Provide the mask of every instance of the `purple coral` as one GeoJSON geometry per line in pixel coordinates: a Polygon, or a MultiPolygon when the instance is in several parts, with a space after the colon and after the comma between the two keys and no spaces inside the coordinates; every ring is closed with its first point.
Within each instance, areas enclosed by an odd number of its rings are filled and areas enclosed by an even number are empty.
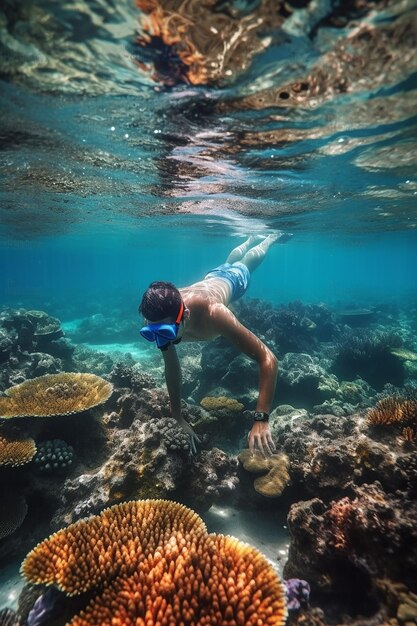
{"type": "Polygon", "coordinates": [[[38,597],[33,607],[29,613],[27,621],[28,626],[39,626],[46,625],[51,617],[55,614],[56,616],[57,603],[62,594],[54,588],[50,588],[44,593],[38,597]]]}
{"type": "Polygon", "coordinates": [[[296,578],[292,578],[284,581],[287,600],[287,609],[290,611],[297,611],[309,605],[310,586],[308,582],[304,580],[296,578]]]}

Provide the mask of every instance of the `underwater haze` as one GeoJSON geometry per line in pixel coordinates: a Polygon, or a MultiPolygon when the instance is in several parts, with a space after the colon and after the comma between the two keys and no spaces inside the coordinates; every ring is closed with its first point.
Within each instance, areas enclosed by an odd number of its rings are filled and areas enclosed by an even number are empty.
{"type": "MultiPolygon", "coordinates": [[[[415,530],[417,473],[417,6],[413,0],[87,0],[7,0],[0,8],[0,492],[4,508],[0,522],[0,626],[170,624],[340,624],[410,626],[417,624],[417,535],[415,530]],[[144,320],[137,310],[143,293],[153,281],[169,281],[180,287],[190,286],[226,260],[231,250],[253,235],[257,242],[282,231],[293,235],[287,242],[272,244],[243,297],[230,305],[235,316],[278,358],[278,379],[269,422],[276,450],[272,457],[245,457],[251,423],[245,410],[254,411],[258,397],[258,365],[221,337],[211,342],[183,342],[177,349],[182,365],[182,411],[201,441],[194,455],[188,436],[171,415],[161,352],[139,335],[144,320]],[[145,526],[176,528],[179,512],[159,501],[179,502],[202,516],[209,532],[235,536],[256,551],[241,558],[261,568],[247,588],[265,598],[264,614],[255,601],[242,614],[240,592],[210,596],[200,590],[186,601],[172,583],[172,615],[159,598],[146,617],[142,605],[131,608],[143,564],[122,555],[127,535],[139,541],[129,555],[154,541],[141,535],[145,526]],[[53,563],[68,560],[68,572],[81,553],[88,555],[72,576],[52,571],[34,547],[53,533],[88,518],[84,543],[63,534],[67,549],[47,544],[53,563]],[[96,554],[112,506],[118,507],[112,556],[96,554]],[[206,621],[203,607],[219,603],[225,610],[206,621]],[[97,566],[91,581],[82,577],[97,566]]],[[[242,566],[228,542],[217,538],[222,559],[234,570],[216,579],[220,589],[240,587],[229,582],[242,566]]],[[[180,567],[194,581],[195,554],[180,567]]],[[[204,554],[215,550],[199,529],[204,554]]]]}

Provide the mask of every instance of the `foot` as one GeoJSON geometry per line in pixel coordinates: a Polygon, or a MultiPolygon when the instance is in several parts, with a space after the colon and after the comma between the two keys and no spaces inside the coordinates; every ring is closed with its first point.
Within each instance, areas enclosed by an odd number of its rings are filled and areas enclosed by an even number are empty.
{"type": "Polygon", "coordinates": [[[290,240],[293,236],[293,234],[291,233],[286,233],[282,231],[278,231],[278,232],[268,235],[265,241],[267,241],[271,245],[275,243],[281,243],[279,244],[285,243],[290,240]]]}

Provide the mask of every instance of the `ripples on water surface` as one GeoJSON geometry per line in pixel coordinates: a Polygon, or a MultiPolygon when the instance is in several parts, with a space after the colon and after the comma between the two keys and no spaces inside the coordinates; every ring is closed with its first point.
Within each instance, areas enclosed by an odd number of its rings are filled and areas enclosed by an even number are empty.
{"type": "MultiPolygon", "coordinates": [[[[181,61],[169,63],[170,48],[164,43],[156,53],[135,41],[147,42],[140,20],[140,11],[131,1],[101,2],[5,2],[1,14],[1,151],[1,219],[3,235],[21,238],[73,231],[75,224],[110,221],[123,227],[145,216],[159,214],[202,214],[233,225],[239,215],[256,216],[269,225],[277,224],[294,230],[354,232],[415,229],[416,225],[416,127],[417,11],[415,2],[295,2],[223,3],[161,2],[177,29],[191,16],[197,26],[184,34],[199,61],[188,66],[181,61]],[[166,86],[168,72],[180,67],[173,85],[166,86]]],[[[150,33],[149,16],[144,15],[141,21],[150,33]]]]}

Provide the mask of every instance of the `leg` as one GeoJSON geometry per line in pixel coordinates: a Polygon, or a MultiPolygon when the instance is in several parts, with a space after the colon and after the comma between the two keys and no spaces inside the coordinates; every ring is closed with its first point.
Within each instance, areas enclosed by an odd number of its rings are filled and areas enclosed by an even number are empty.
{"type": "Polygon", "coordinates": [[[256,241],[257,241],[264,236],[251,236],[243,243],[239,246],[233,249],[229,254],[226,260],[226,263],[234,264],[234,262],[241,261],[249,249],[254,245],[256,241]]]}
{"type": "Polygon", "coordinates": [[[241,262],[247,266],[250,272],[253,272],[262,262],[271,245],[272,245],[280,239],[281,235],[279,234],[271,234],[265,238],[262,242],[248,250],[241,260],[241,262]]]}

